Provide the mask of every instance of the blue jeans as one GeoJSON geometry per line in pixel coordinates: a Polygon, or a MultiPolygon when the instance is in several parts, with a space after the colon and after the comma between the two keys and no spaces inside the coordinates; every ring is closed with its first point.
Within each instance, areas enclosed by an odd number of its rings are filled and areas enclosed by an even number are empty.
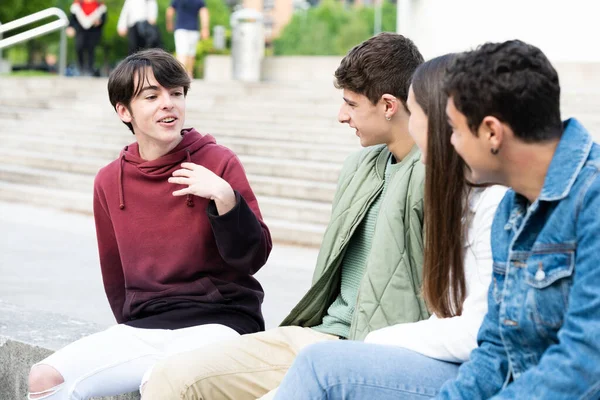
{"type": "Polygon", "coordinates": [[[369,344],[353,341],[341,341],[318,343],[310,346],[301,351],[279,387],[275,399],[295,400],[342,399],[376,399],[380,400],[393,399],[427,399],[435,396],[443,383],[456,377],[459,365],[430,358],[406,349],[388,346],[369,344]]]}

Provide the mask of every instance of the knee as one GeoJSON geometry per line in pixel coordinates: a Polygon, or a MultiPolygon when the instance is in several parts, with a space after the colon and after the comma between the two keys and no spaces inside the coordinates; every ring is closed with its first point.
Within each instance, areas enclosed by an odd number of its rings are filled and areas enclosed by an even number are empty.
{"type": "Polygon", "coordinates": [[[52,394],[57,391],[60,385],[64,383],[64,379],[60,373],[54,368],[48,365],[40,364],[32,367],[30,371],[28,382],[29,384],[30,399],[39,399],[52,394]]]}
{"type": "Polygon", "coordinates": [[[343,361],[348,352],[348,342],[344,341],[325,341],[309,345],[300,351],[294,362],[293,367],[302,372],[319,378],[326,374],[333,369],[339,368],[343,361]]]}
{"type": "Polygon", "coordinates": [[[308,346],[299,352],[294,362],[294,365],[303,369],[307,369],[318,374],[318,370],[324,367],[323,363],[327,358],[327,354],[331,352],[333,343],[325,342],[320,342],[308,346]]]}
{"type": "Polygon", "coordinates": [[[162,361],[154,365],[147,381],[142,383],[140,390],[143,400],[163,399],[172,398],[180,398],[181,390],[171,376],[173,372],[172,368],[166,365],[166,361],[162,361]]]}

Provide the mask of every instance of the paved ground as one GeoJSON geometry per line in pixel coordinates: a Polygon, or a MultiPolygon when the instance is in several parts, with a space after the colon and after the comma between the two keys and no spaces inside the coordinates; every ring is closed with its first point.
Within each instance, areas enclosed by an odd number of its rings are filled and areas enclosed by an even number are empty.
{"type": "MultiPolygon", "coordinates": [[[[93,217],[25,205],[0,202],[0,309],[13,306],[38,313],[56,313],[103,326],[114,324],[114,319],[108,305],[102,286],[97,253],[93,217]]],[[[266,294],[263,309],[267,327],[274,327],[285,317],[309,286],[318,251],[312,249],[275,245],[268,263],[256,276],[263,285],[266,294]]]]}

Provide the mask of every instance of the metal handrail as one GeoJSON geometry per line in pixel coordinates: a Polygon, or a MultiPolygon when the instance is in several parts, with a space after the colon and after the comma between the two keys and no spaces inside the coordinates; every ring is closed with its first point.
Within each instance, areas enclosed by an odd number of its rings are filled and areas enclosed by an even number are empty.
{"type": "Polygon", "coordinates": [[[56,7],[52,7],[32,14],[4,24],[0,24],[0,38],[1,38],[3,33],[38,21],[48,17],[55,16],[59,19],[4,39],[0,39],[0,45],[0,50],[7,47],[23,42],[54,31],[61,30],[59,64],[59,74],[64,76],[66,68],[66,53],[67,45],[65,29],[69,24],[69,20],[64,11],[56,7]]]}

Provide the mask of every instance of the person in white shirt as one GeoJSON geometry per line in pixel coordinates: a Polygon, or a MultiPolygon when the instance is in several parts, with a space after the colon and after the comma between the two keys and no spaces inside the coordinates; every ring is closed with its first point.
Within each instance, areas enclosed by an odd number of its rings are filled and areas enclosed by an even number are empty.
{"type": "Polygon", "coordinates": [[[456,56],[449,54],[426,62],[417,69],[413,77],[406,106],[410,113],[409,132],[422,152],[422,161],[426,166],[425,193],[425,255],[422,292],[432,316],[419,322],[396,325],[373,331],[365,339],[366,343],[343,341],[320,343],[308,347],[300,353],[281,384],[274,398],[287,400],[302,399],[422,399],[434,396],[445,381],[456,377],[460,363],[467,361],[472,350],[477,347],[477,333],[487,310],[487,294],[492,272],[490,233],[495,211],[507,189],[499,186],[477,187],[469,184],[469,170],[450,144],[451,131],[445,113],[447,97],[442,88],[446,68],[456,56]]]}
{"type": "Polygon", "coordinates": [[[160,35],[156,24],[158,13],[158,6],[156,0],[125,0],[117,25],[117,32],[122,37],[128,36],[128,54],[130,55],[142,49],[160,46],[160,35]]]}

